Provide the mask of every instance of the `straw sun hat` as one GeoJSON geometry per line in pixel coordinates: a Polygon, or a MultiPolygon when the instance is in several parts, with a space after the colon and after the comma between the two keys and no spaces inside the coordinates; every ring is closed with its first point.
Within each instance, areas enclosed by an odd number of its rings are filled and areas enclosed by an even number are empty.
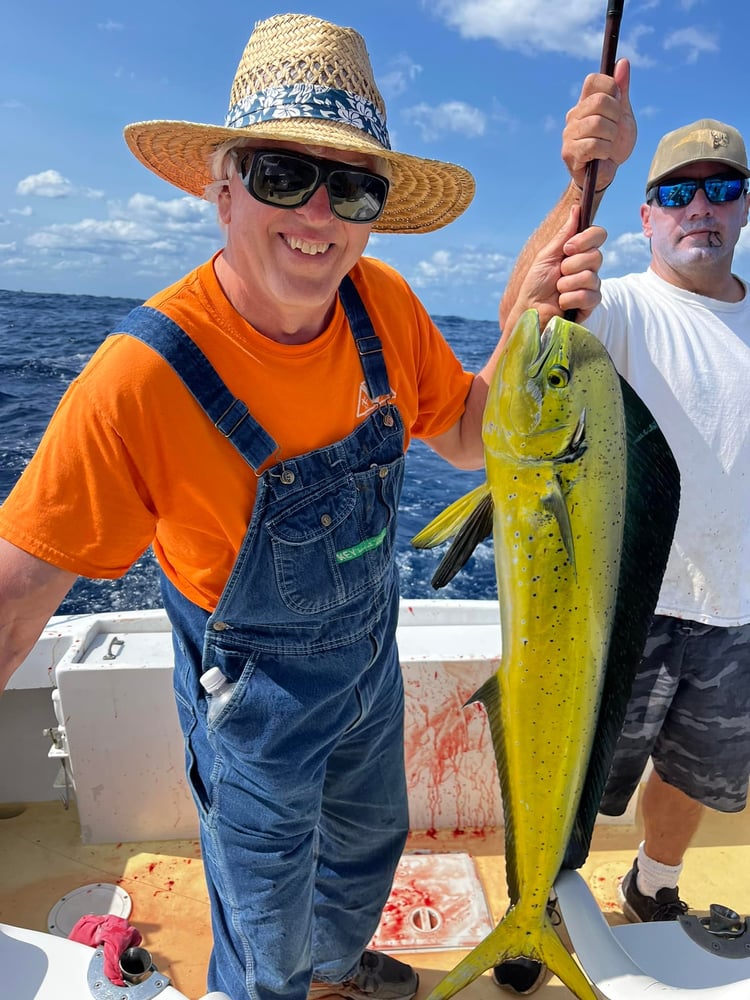
{"type": "Polygon", "coordinates": [[[328,147],[334,150],[375,155],[388,161],[391,171],[390,189],[384,212],[373,228],[386,233],[430,232],[449,224],[465,210],[474,195],[474,181],[468,170],[453,164],[392,151],[387,133],[385,104],[375,82],[364,40],[356,31],[305,15],[284,14],[257,23],[239,63],[230,94],[229,107],[223,126],[177,121],[150,121],[131,124],[123,132],[132,153],[157,175],[193,195],[201,196],[212,179],[208,161],[216,147],[239,134],[250,140],[276,140],[328,147]]]}

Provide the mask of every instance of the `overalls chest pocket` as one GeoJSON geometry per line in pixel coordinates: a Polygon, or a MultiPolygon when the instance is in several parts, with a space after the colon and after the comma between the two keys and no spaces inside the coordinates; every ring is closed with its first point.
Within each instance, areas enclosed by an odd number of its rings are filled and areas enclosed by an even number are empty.
{"type": "Polygon", "coordinates": [[[352,599],[366,591],[375,591],[392,567],[395,528],[403,461],[402,455],[393,463],[374,465],[362,472],[350,474],[309,492],[294,505],[269,518],[266,525],[271,541],[276,582],[281,598],[289,609],[302,614],[315,614],[344,606],[352,599]]]}

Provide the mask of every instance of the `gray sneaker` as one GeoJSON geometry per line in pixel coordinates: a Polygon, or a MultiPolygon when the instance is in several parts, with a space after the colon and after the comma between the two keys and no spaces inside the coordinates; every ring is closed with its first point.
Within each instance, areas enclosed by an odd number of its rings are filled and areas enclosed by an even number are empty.
{"type": "Polygon", "coordinates": [[[363,953],[357,970],[353,977],[343,983],[312,982],[307,1000],[322,1000],[326,997],[342,997],[351,1000],[412,1000],[418,989],[419,979],[412,967],[383,953],[368,950],[363,953]]]}
{"type": "Polygon", "coordinates": [[[631,922],[675,921],[687,913],[688,905],[680,899],[678,888],[661,888],[654,897],[642,894],[637,885],[638,863],[635,859],[632,867],[624,877],[618,889],[618,894],[624,916],[631,922]]]}

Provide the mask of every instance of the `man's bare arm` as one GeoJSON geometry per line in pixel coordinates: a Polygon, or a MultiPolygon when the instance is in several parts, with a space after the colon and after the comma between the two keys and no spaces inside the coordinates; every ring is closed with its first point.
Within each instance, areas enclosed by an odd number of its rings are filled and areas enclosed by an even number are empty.
{"type": "Polygon", "coordinates": [[[526,309],[537,309],[542,328],[553,315],[560,315],[570,309],[585,318],[601,301],[599,273],[602,261],[601,247],[606,237],[606,231],[596,225],[577,233],[578,211],[576,206],[569,214],[547,244],[543,245],[531,263],[519,289],[519,293],[509,316],[509,322],[483,369],[474,377],[463,415],[447,432],[426,441],[429,446],[453,465],[466,469],[482,469],[484,456],[481,434],[483,414],[489,386],[503,346],[514,325],[526,309]]]}
{"type": "Polygon", "coordinates": [[[563,224],[573,205],[580,203],[587,165],[592,160],[598,160],[594,206],[594,215],[605,189],[612,183],[617,169],[630,155],[635,144],[637,129],[629,99],[630,67],[627,59],[617,61],[613,78],[599,73],[586,76],[578,102],[568,113],[562,139],[562,157],[571,176],[570,183],[558,202],[525,244],[517,260],[500,304],[499,314],[501,330],[511,326],[510,315],[528,270],[539,251],[563,224]]]}
{"type": "Polygon", "coordinates": [[[10,677],[28,654],[47,623],[77,578],[76,574],[60,569],[29,554],[0,537],[0,692],[4,689],[10,677]]]}

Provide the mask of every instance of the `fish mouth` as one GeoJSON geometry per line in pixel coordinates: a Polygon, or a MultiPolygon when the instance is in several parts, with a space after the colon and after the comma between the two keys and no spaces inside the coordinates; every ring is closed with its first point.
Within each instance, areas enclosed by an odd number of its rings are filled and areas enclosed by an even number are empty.
{"type": "Polygon", "coordinates": [[[531,363],[528,370],[529,376],[533,378],[538,377],[551,353],[554,346],[554,340],[549,324],[540,335],[536,358],[531,363]]]}
{"type": "Polygon", "coordinates": [[[580,414],[574,431],[566,448],[562,454],[557,457],[557,462],[573,462],[579,459],[586,450],[587,446],[586,437],[586,409],[584,407],[580,414]]]}

